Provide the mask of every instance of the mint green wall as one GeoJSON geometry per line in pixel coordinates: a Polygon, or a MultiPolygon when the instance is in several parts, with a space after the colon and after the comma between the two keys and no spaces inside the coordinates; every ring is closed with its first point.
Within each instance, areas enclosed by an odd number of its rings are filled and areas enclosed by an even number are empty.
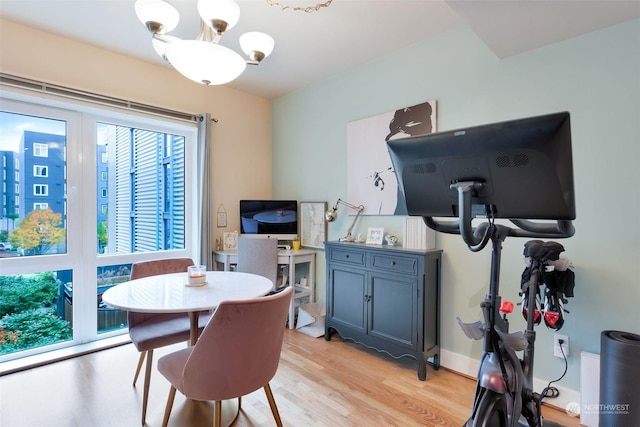
{"type": "MultiPolygon", "coordinates": [[[[358,68],[279,99],[273,102],[273,197],[289,197],[305,201],[326,201],[332,205],[338,197],[347,198],[346,123],[436,98],[438,105],[438,129],[443,130],[566,110],[571,112],[578,219],[575,238],[560,241],[566,246],[565,255],[575,263],[576,297],[570,300],[565,325],[561,332],[570,337],[569,371],[560,384],[575,391],[579,389],[579,351],[599,352],[601,330],[612,329],[640,333],[640,230],[637,217],[640,210],[638,167],[640,160],[640,21],[636,20],[502,60],[496,58],[469,29],[461,28],[409,47],[358,68]]],[[[458,236],[437,235],[437,246],[444,250],[441,304],[441,343],[444,350],[479,359],[482,343],[469,341],[457,327],[455,316],[471,322],[480,319],[478,304],[488,289],[490,250],[472,254],[458,236]]],[[[521,256],[524,239],[510,238],[504,244],[500,294],[517,302],[522,263],[521,256]]],[[[563,362],[552,355],[552,331],[538,327],[535,375],[548,382],[563,373],[563,362]]],[[[365,232],[368,226],[379,226],[402,237],[402,217],[366,216],[357,228],[365,232]]],[[[329,225],[329,239],[334,240],[344,235],[351,219],[343,206],[338,222],[329,225]]],[[[318,252],[319,299],[324,301],[325,266],[324,253],[318,252]]],[[[521,314],[515,313],[510,318],[514,331],[525,327],[521,314]]]]}

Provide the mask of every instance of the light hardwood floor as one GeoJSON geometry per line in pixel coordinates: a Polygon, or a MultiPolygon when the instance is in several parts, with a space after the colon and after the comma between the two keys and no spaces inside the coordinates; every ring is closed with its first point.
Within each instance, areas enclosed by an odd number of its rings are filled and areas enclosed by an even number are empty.
{"type": "MultiPolygon", "coordinates": [[[[286,330],[280,367],[271,385],[283,422],[285,426],[462,426],[469,414],[475,385],[473,380],[444,369],[435,371],[429,367],[426,381],[418,381],[415,361],[409,358],[395,359],[342,339],[335,333],[330,343],[321,338],[312,338],[296,331],[286,330]]],[[[134,347],[131,344],[0,377],[0,427],[65,427],[140,426],[141,384],[135,389],[131,383],[138,355],[134,347]]],[[[244,427],[275,425],[263,391],[259,390],[243,398],[241,411],[234,425],[244,427]]],[[[186,401],[178,392],[169,426],[211,426],[211,405],[186,401]]],[[[152,375],[147,426],[160,426],[170,384],[157,372],[152,375]]],[[[579,419],[567,416],[565,412],[545,405],[543,412],[547,419],[568,427],[579,426],[579,419]]],[[[177,345],[156,351],[155,361],[163,354],[184,347],[177,345]]]]}

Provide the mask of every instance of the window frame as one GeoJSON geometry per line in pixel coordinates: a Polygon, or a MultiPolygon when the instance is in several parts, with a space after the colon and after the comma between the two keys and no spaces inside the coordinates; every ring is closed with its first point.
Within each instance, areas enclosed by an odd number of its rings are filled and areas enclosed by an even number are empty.
{"type": "Polygon", "coordinates": [[[48,156],[48,145],[35,142],[37,143],[33,143],[33,155],[34,157],[47,158],[48,156]]]}
{"type": "Polygon", "coordinates": [[[48,173],[49,167],[45,165],[33,165],[33,177],[48,177],[49,175],[48,173]]]}
{"type": "Polygon", "coordinates": [[[83,343],[97,341],[127,333],[126,328],[106,333],[98,333],[97,326],[96,291],[96,276],[98,267],[171,257],[192,257],[196,263],[199,259],[199,240],[196,234],[199,214],[197,207],[197,156],[198,130],[197,123],[191,123],[181,120],[161,119],[156,116],[120,110],[114,107],[99,108],[82,102],[57,99],[54,95],[35,96],[3,88],[0,94],[3,111],[67,121],[67,145],[66,190],[68,202],[65,206],[67,218],[67,253],[0,259],[2,275],[28,274],[46,271],[73,270],[74,293],[73,298],[73,340],[39,348],[18,352],[16,357],[0,356],[0,362],[51,351],[83,343]],[[96,122],[107,122],[129,127],[149,129],[154,131],[185,136],[185,187],[185,249],[125,254],[98,254],[96,250],[83,250],[80,244],[75,245],[71,242],[82,242],[86,247],[97,248],[97,189],[96,122]],[[88,144],[81,141],[95,141],[88,144]]]}
{"type": "Polygon", "coordinates": [[[48,184],[33,184],[33,195],[36,196],[41,197],[45,197],[49,195],[48,186],[49,188],[48,184]]]}

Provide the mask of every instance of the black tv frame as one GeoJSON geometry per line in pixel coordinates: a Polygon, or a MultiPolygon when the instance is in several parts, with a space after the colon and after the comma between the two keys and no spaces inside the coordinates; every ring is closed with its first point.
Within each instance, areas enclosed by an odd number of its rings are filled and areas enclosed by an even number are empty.
{"type": "Polygon", "coordinates": [[[437,231],[460,234],[472,250],[479,250],[488,242],[488,229],[495,219],[508,219],[517,227],[508,229],[508,235],[523,237],[570,237],[575,232],[571,220],[576,218],[573,174],[570,117],[568,111],[478,126],[386,142],[399,185],[405,199],[408,214],[423,217],[427,226],[437,231]],[[472,223],[474,218],[488,218],[488,221],[474,227],[472,223]],[[458,218],[458,222],[435,220],[436,216],[458,218]],[[538,222],[533,220],[551,220],[556,222],[538,222]]]}

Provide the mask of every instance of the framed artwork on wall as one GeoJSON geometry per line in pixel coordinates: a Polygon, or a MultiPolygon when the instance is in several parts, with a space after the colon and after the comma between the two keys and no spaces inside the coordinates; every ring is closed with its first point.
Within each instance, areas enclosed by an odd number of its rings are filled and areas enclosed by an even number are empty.
{"type": "Polygon", "coordinates": [[[348,201],[365,206],[362,215],[406,215],[406,209],[403,197],[398,188],[397,181],[387,149],[387,141],[407,137],[429,134],[437,130],[436,100],[433,100],[370,117],[350,122],[347,127],[347,185],[348,201]]]}
{"type": "Polygon", "coordinates": [[[300,202],[300,236],[301,246],[310,248],[323,249],[323,244],[326,239],[327,229],[327,225],[324,216],[327,209],[327,202],[300,202]]]}

